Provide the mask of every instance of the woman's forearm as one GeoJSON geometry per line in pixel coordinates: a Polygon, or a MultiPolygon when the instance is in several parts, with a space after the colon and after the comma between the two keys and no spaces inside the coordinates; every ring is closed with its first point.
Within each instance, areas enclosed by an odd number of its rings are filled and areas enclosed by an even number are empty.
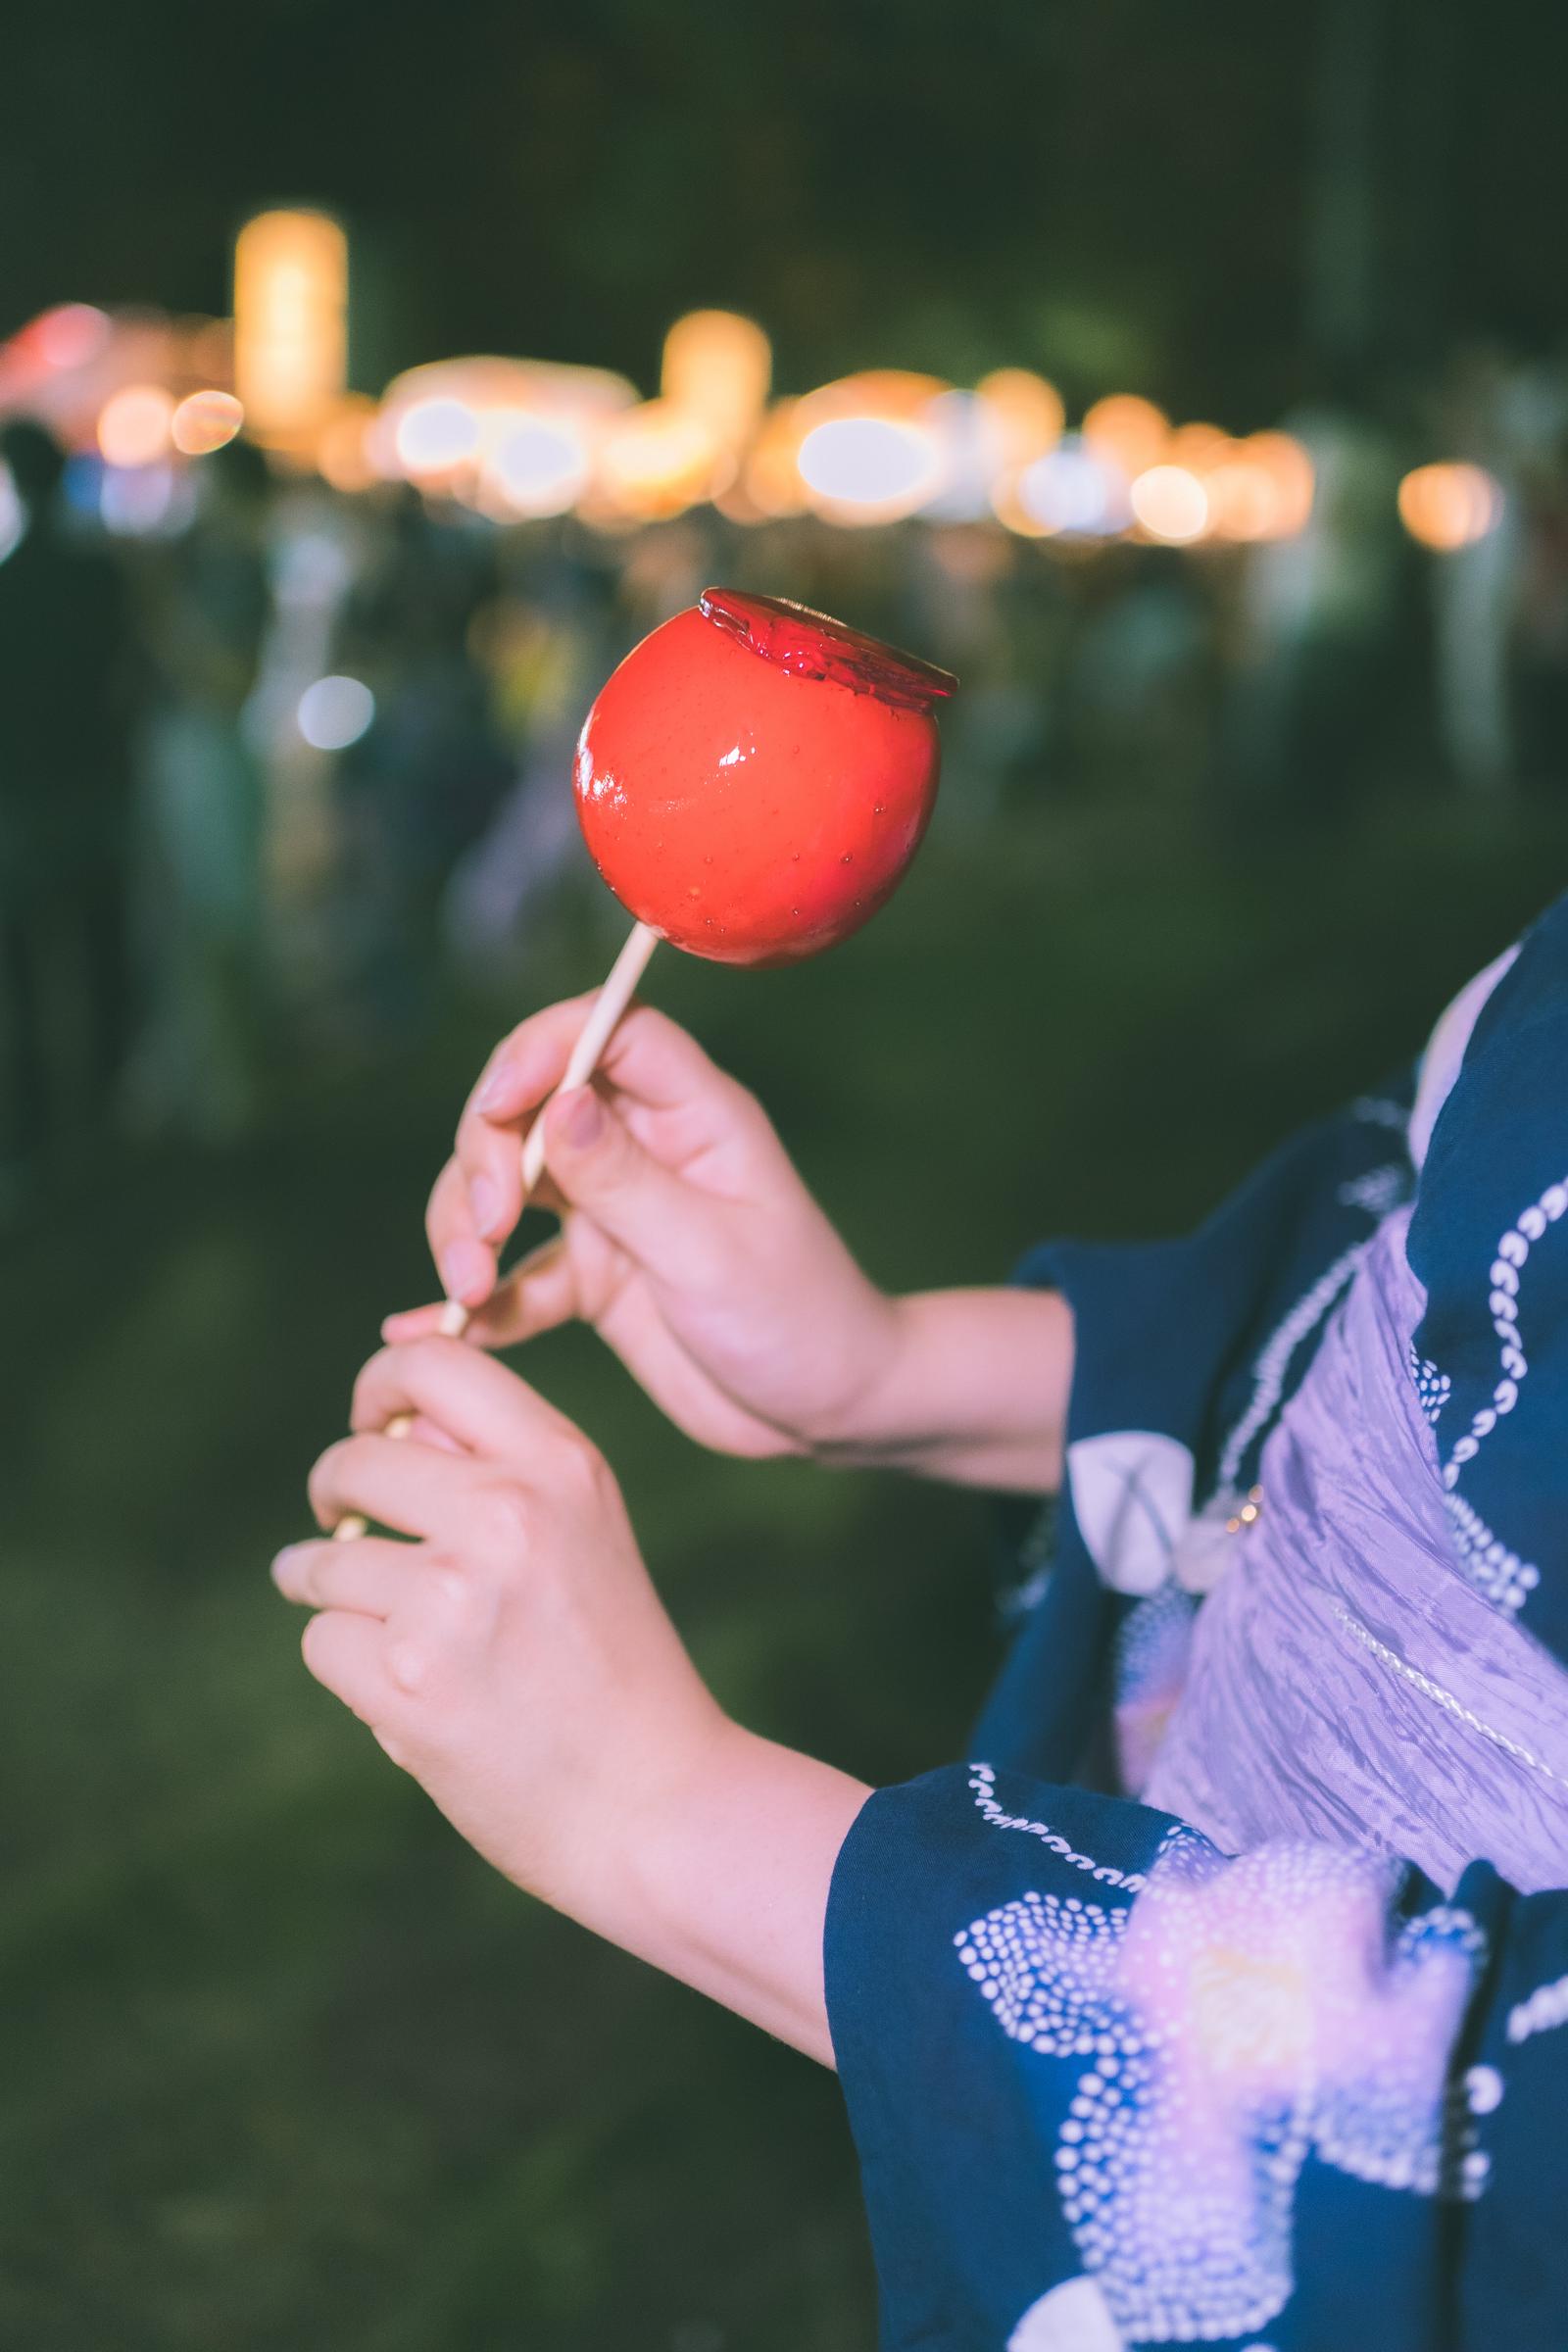
{"type": "Polygon", "coordinates": [[[1014,1288],[920,1293],[896,1301],[901,1334],[884,1378],[861,1401],[848,1436],[816,1450],[827,1463],[888,1466],[954,1483],[1026,1494],[1053,1493],[1060,1483],[1073,1358],[1071,1309],[1058,1294],[1014,1288]]]}
{"type": "Polygon", "coordinates": [[[834,2065],[825,2003],[822,1944],[830,1880],[841,1844],[870,1789],[849,1774],[722,1721],[697,1769],[632,1829],[625,1857],[611,1875],[602,1901],[570,1908],[592,1929],[826,2066],[834,2065]]]}

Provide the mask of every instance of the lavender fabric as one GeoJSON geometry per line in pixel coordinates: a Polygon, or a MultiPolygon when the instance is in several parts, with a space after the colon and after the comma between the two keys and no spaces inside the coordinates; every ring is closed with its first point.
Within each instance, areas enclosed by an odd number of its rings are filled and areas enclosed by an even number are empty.
{"type": "Polygon", "coordinates": [[[1146,1802],[1182,1816],[1233,1855],[1271,1839],[1295,1838],[1410,1858],[1446,1889],[1480,1856],[1525,1892],[1568,1885],[1568,1675],[1528,1632],[1493,1607],[1458,1572],[1444,1510],[1437,1450],[1412,1373],[1409,1342],[1425,1310],[1425,1296],[1406,1260],[1407,1206],[1383,1219],[1307,1374],[1267,1443],[1261,1460],[1262,1510],[1197,1620],[1189,1674],[1144,1792],[1146,1802]]]}

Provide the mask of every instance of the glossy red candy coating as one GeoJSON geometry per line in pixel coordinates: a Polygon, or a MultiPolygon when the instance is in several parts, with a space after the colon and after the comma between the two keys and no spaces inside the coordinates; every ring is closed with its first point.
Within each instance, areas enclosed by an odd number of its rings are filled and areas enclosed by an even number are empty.
{"type": "Polygon", "coordinates": [[[816,953],[858,930],[891,895],[926,830],[938,783],[941,748],[932,707],[956,686],[951,675],[795,604],[710,588],[699,603],[655,630],[618,666],[593,705],[579,740],[573,775],[579,820],[599,872],[628,910],[678,948],[708,958],[743,964],[782,964],[816,953]]]}

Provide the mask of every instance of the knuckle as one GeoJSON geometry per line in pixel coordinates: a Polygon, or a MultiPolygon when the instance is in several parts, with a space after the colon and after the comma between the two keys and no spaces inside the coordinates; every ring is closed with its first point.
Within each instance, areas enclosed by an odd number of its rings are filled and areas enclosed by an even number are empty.
{"type": "Polygon", "coordinates": [[[771,1131],[771,1122],[760,1098],[750,1088],[727,1074],[722,1074],[722,1083],[727,1092],[730,1110],[738,1126],[747,1132],[771,1131]]]}
{"type": "Polygon", "coordinates": [[[592,1498],[598,1495],[612,1479],[605,1458],[593,1442],[575,1429],[561,1432],[551,1457],[555,1481],[564,1493],[574,1497],[592,1498]]]}
{"type": "Polygon", "coordinates": [[[463,1352],[462,1342],[439,1332],[430,1331],[403,1343],[397,1350],[401,1367],[412,1380],[437,1379],[463,1352]]]}
{"type": "Polygon", "coordinates": [[[527,1549],[533,1531],[533,1512],[529,1497],[520,1486],[509,1480],[484,1486],[477,1492],[472,1504],[472,1526],[480,1549],[491,1565],[508,1565],[527,1549]]]}
{"type": "Polygon", "coordinates": [[[477,1572],[457,1561],[432,1568],[424,1589],[425,1623],[436,1640],[465,1639],[482,1628],[489,1615],[488,1577],[483,1567],[477,1572]]]}
{"type": "Polygon", "coordinates": [[[425,1590],[438,1610],[443,1609],[456,1616],[464,1614],[474,1602],[474,1580],[460,1561],[448,1560],[432,1566],[425,1590]]]}

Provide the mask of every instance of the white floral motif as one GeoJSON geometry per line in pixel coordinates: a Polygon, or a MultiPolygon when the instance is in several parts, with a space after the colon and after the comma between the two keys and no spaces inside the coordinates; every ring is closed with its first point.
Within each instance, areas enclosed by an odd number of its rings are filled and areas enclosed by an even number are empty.
{"type": "Polygon", "coordinates": [[[1059,2284],[1030,2306],[1008,2336],[1006,2352],[1124,2352],[1125,2341],[1093,2278],[1081,2276],[1059,2284]]]}
{"type": "Polygon", "coordinates": [[[1173,1437],[1157,1432],[1131,1430],[1075,1440],[1067,1448],[1066,1465],[1074,1515],[1085,1545],[1102,1582],[1119,1592],[1148,1594],[1165,1582],[1174,1550],[1191,1515],[1195,1465],[1190,1449],[1173,1437]]]}
{"type": "Polygon", "coordinates": [[[1463,2104],[1447,2092],[1448,2053],[1484,1943],[1468,1914],[1443,1907],[1406,1926],[1386,1955],[1383,1923],[1392,1866],[1324,1848],[1274,1845],[1230,1862],[1194,1832],[1170,1833],[1137,1904],[1119,1909],[1036,1891],[977,1919],[956,1938],[958,1959],[1009,2037],[1047,2057],[1081,2062],[1054,2156],[1063,2213],[1117,2328],[1136,2341],[1246,2335],[1278,2312],[1292,2293],[1291,2220],[1297,2177],[1308,2152],[1361,2180],[1425,2193],[1478,2194],[1486,2174],[1463,2104]]]}

